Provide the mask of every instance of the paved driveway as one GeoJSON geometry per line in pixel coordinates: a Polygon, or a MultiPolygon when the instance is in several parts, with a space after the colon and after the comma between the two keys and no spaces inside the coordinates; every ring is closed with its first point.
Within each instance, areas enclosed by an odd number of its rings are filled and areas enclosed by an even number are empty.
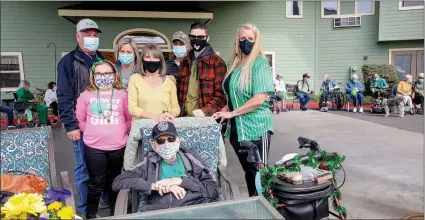
{"type": "MultiPolygon", "coordinates": [[[[337,151],[347,156],[344,166],[347,173],[347,179],[345,185],[341,188],[343,198],[341,202],[347,208],[350,219],[359,218],[399,219],[408,213],[423,211],[423,134],[400,129],[379,124],[372,120],[360,120],[336,114],[332,114],[315,111],[293,111],[275,116],[276,131],[272,138],[269,162],[275,162],[288,153],[299,152],[297,138],[303,136],[316,140],[325,151],[337,151]]],[[[54,129],[54,135],[57,170],[68,170],[72,176],[74,164],[71,142],[66,140],[65,133],[62,129],[54,129]]],[[[242,192],[247,196],[243,171],[231,146],[227,146],[228,167],[229,171],[239,184],[242,192]]],[[[423,117],[411,121],[423,127],[423,117]]],[[[406,116],[407,120],[413,116],[406,116]]]]}

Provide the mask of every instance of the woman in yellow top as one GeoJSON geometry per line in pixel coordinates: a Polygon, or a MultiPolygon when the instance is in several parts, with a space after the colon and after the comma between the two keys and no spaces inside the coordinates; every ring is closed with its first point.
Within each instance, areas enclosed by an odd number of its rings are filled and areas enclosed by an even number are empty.
{"type": "Polygon", "coordinates": [[[165,76],[166,71],[165,60],[161,51],[157,45],[153,44],[147,44],[142,50],[141,59],[138,70],[138,74],[134,74],[130,77],[127,90],[128,92],[128,105],[129,113],[133,116],[133,120],[141,118],[145,118],[152,119],[156,121],[170,121],[180,114],[180,109],[177,98],[176,90],[176,86],[168,76],[165,76]]]}

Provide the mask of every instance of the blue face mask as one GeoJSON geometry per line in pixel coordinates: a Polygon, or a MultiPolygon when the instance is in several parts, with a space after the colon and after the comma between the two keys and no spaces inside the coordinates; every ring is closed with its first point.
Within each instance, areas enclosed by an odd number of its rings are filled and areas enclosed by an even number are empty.
{"type": "Polygon", "coordinates": [[[422,78],[417,80],[419,81],[418,82],[421,84],[425,83],[424,82],[424,79],[422,78]]]}
{"type": "Polygon", "coordinates": [[[84,47],[88,50],[93,52],[97,51],[97,50],[99,46],[99,38],[97,37],[84,37],[84,47]]]}
{"type": "Polygon", "coordinates": [[[186,53],[186,46],[173,46],[173,52],[175,56],[179,58],[183,57],[186,53]]]}
{"type": "Polygon", "coordinates": [[[127,66],[131,64],[132,62],[133,64],[134,59],[134,55],[132,54],[125,54],[119,53],[118,59],[121,63],[122,64],[126,65],[127,66]]]}

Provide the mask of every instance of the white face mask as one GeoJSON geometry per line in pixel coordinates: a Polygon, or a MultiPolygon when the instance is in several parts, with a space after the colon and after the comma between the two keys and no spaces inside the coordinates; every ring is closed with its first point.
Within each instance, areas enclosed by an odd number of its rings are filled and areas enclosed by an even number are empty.
{"type": "Polygon", "coordinates": [[[169,142],[159,145],[156,146],[155,151],[160,157],[166,160],[169,160],[173,158],[176,154],[179,149],[180,145],[180,142],[176,140],[176,141],[171,143],[169,142]]]}

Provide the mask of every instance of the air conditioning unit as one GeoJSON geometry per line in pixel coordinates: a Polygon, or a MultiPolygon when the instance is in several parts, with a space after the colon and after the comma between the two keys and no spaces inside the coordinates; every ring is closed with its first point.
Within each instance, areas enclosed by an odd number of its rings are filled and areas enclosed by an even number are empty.
{"type": "Polygon", "coordinates": [[[334,20],[334,28],[352,27],[360,27],[361,25],[361,16],[343,16],[341,17],[336,17],[332,20],[334,20]]]}

